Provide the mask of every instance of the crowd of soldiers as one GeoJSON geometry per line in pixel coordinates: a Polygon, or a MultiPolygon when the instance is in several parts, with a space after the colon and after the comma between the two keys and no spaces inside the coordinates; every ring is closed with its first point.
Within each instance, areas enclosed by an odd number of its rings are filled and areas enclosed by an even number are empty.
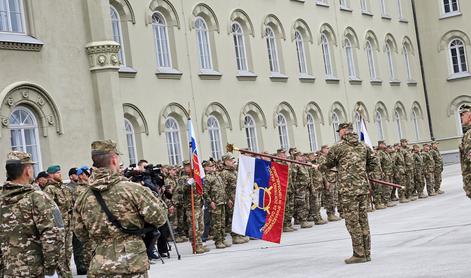
{"type": "MultiPolygon", "coordinates": [[[[196,194],[190,161],[184,161],[182,167],[162,166],[161,173],[165,182],[159,190],[168,193],[155,196],[144,185],[142,190],[123,176],[124,168],[118,162],[116,144],[108,141],[98,141],[91,145],[94,168],[82,167],[69,169],[69,183],[64,184],[60,165],[53,165],[37,175],[34,183],[28,182],[32,175],[32,168],[8,177],[2,195],[2,216],[6,222],[1,222],[2,236],[12,235],[18,231],[8,229],[8,221],[14,222],[24,218],[23,225],[41,225],[40,219],[46,221],[41,228],[45,229],[40,238],[43,243],[43,261],[40,265],[31,264],[20,250],[39,240],[22,238],[22,234],[14,235],[17,246],[10,241],[2,245],[3,267],[7,277],[23,276],[27,273],[49,273],[54,270],[62,277],[71,277],[71,259],[73,253],[78,274],[107,272],[106,268],[118,268],[105,258],[117,255],[96,243],[102,240],[112,241],[123,236],[122,230],[108,217],[113,227],[106,223],[106,215],[93,196],[96,191],[105,193],[118,187],[116,194],[107,194],[106,202],[122,226],[142,228],[143,223],[152,223],[156,228],[164,225],[168,219],[175,233],[175,242],[196,241],[194,252],[200,254],[210,251],[203,241],[213,239],[217,249],[249,242],[250,238],[230,232],[237,181],[237,162],[231,153],[224,154],[220,161],[209,160],[202,163],[206,174],[202,194],[196,194]],[[29,219],[16,205],[12,205],[17,211],[8,211],[9,203],[13,204],[20,199],[17,191],[33,196],[26,203],[31,202],[53,217],[47,222],[44,217],[29,219]],[[119,206],[125,198],[131,198],[128,205],[119,206]],[[194,208],[191,201],[192,190],[194,194],[194,208]],[[233,240],[225,239],[229,232],[233,240]],[[137,206],[138,212],[131,213],[137,206]]],[[[440,189],[443,164],[437,143],[425,144],[421,148],[417,145],[410,147],[404,138],[400,143],[390,146],[381,140],[371,153],[377,165],[374,172],[369,173],[370,177],[401,185],[404,189],[394,190],[390,187],[374,183],[370,185],[369,211],[396,206],[395,200],[403,203],[444,193],[440,189]]],[[[289,167],[289,176],[283,232],[294,232],[299,228],[304,229],[342,219],[345,215],[339,201],[342,197],[338,190],[339,176],[337,168],[308,167],[292,163],[289,167]],[[327,211],[327,221],[321,217],[321,207],[327,211]]],[[[330,146],[324,145],[317,153],[301,153],[295,148],[277,150],[275,156],[315,165],[325,165],[330,146]]],[[[11,152],[7,161],[7,175],[9,166],[28,165],[33,163],[27,153],[11,152]]],[[[123,273],[131,272],[140,273],[146,266],[139,265],[133,270],[125,269],[123,273]]],[[[137,171],[144,171],[147,162],[143,160],[136,166],[137,171]]],[[[128,244],[123,247],[128,250],[134,246],[128,244]]],[[[150,263],[154,258],[147,252],[150,263]]]]}

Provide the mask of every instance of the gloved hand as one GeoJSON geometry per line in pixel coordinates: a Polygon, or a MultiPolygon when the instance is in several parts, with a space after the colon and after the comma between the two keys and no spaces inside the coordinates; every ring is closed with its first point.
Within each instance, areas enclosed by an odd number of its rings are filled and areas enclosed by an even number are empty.
{"type": "Polygon", "coordinates": [[[187,184],[191,186],[192,185],[193,185],[195,181],[193,180],[195,179],[191,178],[189,180],[188,178],[187,184]]]}

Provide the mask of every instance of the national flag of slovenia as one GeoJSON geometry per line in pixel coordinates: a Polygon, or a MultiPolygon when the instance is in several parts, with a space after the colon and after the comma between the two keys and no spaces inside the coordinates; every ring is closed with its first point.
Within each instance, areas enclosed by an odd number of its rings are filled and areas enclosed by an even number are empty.
{"type": "Polygon", "coordinates": [[[192,164],[193,173],[193,177],[196,184],[196,190],[198,195],[203,195],[203,182],[205,175],[204,169],[202,166],[202,162],[199,155],[198,146],[194,129],[192,124],[191,117],[188,120],[188,125],[189,139],[191,151],[190,163],[192,164]]]}
{"type": "Polygon", "coordinates": [[[280,164],[275,162],[258,159],[242,155],[239,160],[239,167],[232,225],[232,231],[235,233],[280,244],[283,225],[286,196],[288,181],[288,166],[280,164]]]}
{"type": "Polygon", "coordinates": [[[360,140],[365,143],[365,144],[371,148],[373,148],[373,145],[371,140],[367,131],[366,125],[363,119],[364,118],[361,118],[360,125],[360,140]]]}

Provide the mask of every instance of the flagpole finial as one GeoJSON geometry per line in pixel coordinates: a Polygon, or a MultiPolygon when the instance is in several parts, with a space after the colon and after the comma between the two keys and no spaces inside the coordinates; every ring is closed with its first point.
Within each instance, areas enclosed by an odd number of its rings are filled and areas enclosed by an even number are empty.
{"type": "Polygon", "coordinates": [[[236,147],[232,144],[227,144],[226,147],[226,151],[232,153],[234,152],[232,151],[237,151],[240,149],[236,147]]]}

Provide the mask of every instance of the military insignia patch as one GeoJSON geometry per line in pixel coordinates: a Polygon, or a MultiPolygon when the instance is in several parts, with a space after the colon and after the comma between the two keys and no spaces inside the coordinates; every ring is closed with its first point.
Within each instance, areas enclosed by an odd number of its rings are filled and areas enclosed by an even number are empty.
{"type": "Polygon", "coordinates": [[[60,210],[56,207],[53,210],[53,214],[54,222],[56,226],[56,227],[60,228],[64,228],[64,224],[60,210]]]}

